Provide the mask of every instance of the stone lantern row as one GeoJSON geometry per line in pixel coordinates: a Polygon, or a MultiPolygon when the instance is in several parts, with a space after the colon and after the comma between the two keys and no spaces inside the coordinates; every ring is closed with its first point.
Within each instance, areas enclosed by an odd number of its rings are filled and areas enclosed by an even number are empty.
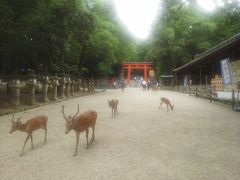
{"type": "MultiPolygon", "coordinates": [[[[49,87],[51,87],[51,97],[50,99],[54,101],[60,98],[60,99],[69,98],[81,93],[85,93],[87,88],[87,92],[94,91],[95,85],[95,81],[92,79],[72,79],[69,77],[64,77],[60,78],[56,76],[51,77],[45,76],[38,80],[40,81],[42,87],[41,102],[48,102],[50,101],[48,97],[49,97],[48,92],[49,94],[49,87]]],[[[8,84],[8,87],[11,93],[11,99],[13,105],[18,106],[20,105],[21,90],[24,86],[25,85],[19,81],[21,80],[14,80],[8,84]]],[[[36,103],[35,93],[36,89],[39,85],[36,78],[31,78],[27,81],[26,82],[26,86],[27,86],[29,90],[30,101],[31,105],[36,103]]]]}

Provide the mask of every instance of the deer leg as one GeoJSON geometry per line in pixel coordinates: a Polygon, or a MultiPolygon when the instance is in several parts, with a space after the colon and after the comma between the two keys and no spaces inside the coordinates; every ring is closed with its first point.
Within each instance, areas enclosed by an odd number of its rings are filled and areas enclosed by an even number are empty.
{"type": "Polygon", "coordinates": [[[46,144],[47,138],[46,140],[47,132],[47,128],[45,128],[45,133],[44,144],[46,144]]]}
{"type": "Polygon", "coordinates": [[[112,110],[112,117],[113,119],[114,112],[113,107],[112,110]]]}
{"type": "Polygon", "coordinates": [[[163,110],[162,107],[162,101],[159,106],[159,109],[161,106],[161,110],[163,110]]]}
{"type": "Polygon", "coordinates": [[[30,137],[31,139],[31,151],[33,148],[33,140],[32,133],[30,137]]]}
{"type": "Polygon", "coordinates": [[[87,129],[86,132],[87,145],[87,148],[89,148],[89,143],[88,139],[89,129],[87,129]]]}
{"type": "Polygon", "coordinates": [[[95,133],[94,135],[95,131],[95,126],[93,126],[92,129],[92,133],[91,142],[90,143],[92,144],[95,138],[95,133]]]}
{"type": "Polygon", "coordinates": [[[76,141],[75,154],[74,152],[73,156],[76,156],[77,152],[79,139],[80,133],[78,132],[76,132],[76,141]]]}
{"type": "Polygon", "coordinates": [[[27,138],[25,140],[24,145],[22,149],[22,151],[20,155],[21,157],[23,155],[25,146],[27,141],[28,141],[28,140],[30,136],[30,134],[28,134],[27,138]]]}

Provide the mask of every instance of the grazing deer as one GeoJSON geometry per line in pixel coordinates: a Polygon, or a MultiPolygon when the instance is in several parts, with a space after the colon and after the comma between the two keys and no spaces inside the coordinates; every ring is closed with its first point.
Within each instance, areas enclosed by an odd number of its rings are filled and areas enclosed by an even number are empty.
{"type": "Polygon", "coordinates": [[[156,91],[159,90],[158,86],[153,86],[152,88],[152,92],[154,93],[158,92],[156,91]]]}
{"type": "Polygon", "coordinates": [[[161,97],[160,100],[161,101],[159,107],[160,109],[160,105],[162,110],[162,104],[165,103],[167,107],[167,111],[168,111],[168,107],[169,105],[172,111],[173,111],[174,106],[170,103],[169,99],[165,98],[166,97],[161,97]]]}
{"type": "Polygon", "coordinates": [[[45,135],[44,144],[46,144],[47,126],[48,117],[43,115],[37,116],[31,119],[30,119],[23,124],[22,123],[20,119],[22,118],[20,116],[15,123],[14,118],[14,114],[13,112],[12,124],[10,132],[9,132],[10,134],[17,130],[19,130],[27,133],[27,137],[24,143],[24,145],[22,149],[22,151],[20,155],[23,155],[25,146],[29,138],[31,138],[31,149],[33,149],[33,139],[32,135],[33,131],[37,130],[41,128],[41,129],[45,129],[45,135]]]}
{"type": "Polygon", "coordinates": [[[92,135],[90,143],[91,145],[95,138],[95,137],[94,133],[97,116],[97,112],[93,110],[89,110],[85,112],[80,115],[78,115],[79,111],[79,106],[78,104],[78,109],[76,114],[72,117],[71,115],[67,116],[65,114],[64,109],[64,105],[62,105],[62,109],[61,111],[66,122],[66,127],[65,134],[67,134],[73,129],[76,133],[76,144],[74,156],[77,154],[77,150],[78,146],[79,138],[81,132],[86,131],[87,147],[88,149],[89,145],[88,136],[89,131],[89,127],[93,128],[92,129],[92,135]]]}
{"type": "Polygon", "coordinates": [[[118,113],[118,109],[117,109],[119,101],[117,99],[113,99],[110,101],[109,99],[108,102],[109,107],[111,107],[112,111],[112,119],[114,116],[115,118],[118,113]]]}

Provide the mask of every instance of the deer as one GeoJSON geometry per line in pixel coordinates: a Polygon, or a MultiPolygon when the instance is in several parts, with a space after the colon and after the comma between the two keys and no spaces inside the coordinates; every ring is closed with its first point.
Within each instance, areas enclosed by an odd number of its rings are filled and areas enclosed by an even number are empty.
{"type": "Polygon", "coordinates": [[[171,110],[173,111],[174,106],[170,103],[169,99],[164,97],[161,97],[160,100],[161,101],[159,107],[160,109],[160,105],[162,110],[162,104],[165,103],[167,107],[167,112],[169,110],[168,106],[170,106],[171,110]]]}
{"type": "Polygon", "coordinates": [[[24,145],[21,152],[20,156],[22,156],[24,153],[24,149],[27,142],[30,137],[31,139],[31,151],[33,148],[33,138],[32,136],[33,132],[39,129],[44,129],[45,131],[44,145],[46,144],[47,138],[46,140],[47,132],[47,125],[48,117],[44,115],[40,115],[32,118],[28,120],[23,124],[20,119],[22,118],[20,117],[16,120],[18,121],[14,121],[14,114],[13,112],[12,124],[11,128],[9,132],[10,134],[17,130],[28,133],[27,134],[27,136],[25,140],[24,145]]]}
{"type": "Polygon", "coordinates": [[[76,134],[76,142],[75,151],[73,155],[74,156],[76,156],[77,155],[79,139],[80,133],[86,131],[87,146],[87,150],[89,147],[89,142],[88,138],[89,130],[90,126],[92,129],[92,138],[91,136],[90,144],[92,144],[95,139],[95,127],[97,116],[97,112],[93,110],[89,110],[84,112],[80,115],[78,115],[79,111],[79,103],[77,112],[74,116],[68,115],[67,117],[64,111],[65,106],[63,104],[61,110],[64,120],[65,118],[66,124],[65,134],[67,134],[72,130],[74,130],[76,134]]]}
{"type": "Polygon", "coordinates": [[[115,118],[118,113],[118,109],[117,109],[119,101],[117,99],[113,99],[110,101],[109,99],[108,102],[109,107],[111,107],[112,111],[112,119],[114,116],[115,118]]]}
{"type": "Polygon", "coordinates": [[[152,88],[152,92],[156,94],[157,90],[159,90],[158,86],[153,86],[152,88]]]}

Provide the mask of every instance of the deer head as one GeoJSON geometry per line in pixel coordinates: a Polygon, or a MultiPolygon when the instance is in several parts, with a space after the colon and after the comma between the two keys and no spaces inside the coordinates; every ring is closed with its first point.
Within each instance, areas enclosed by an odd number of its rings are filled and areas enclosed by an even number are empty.
{"type": "Polygon", "coordinates": [[[64,110],[64,105],[62,105],[62,110],[61,111],[63,115],[64,120],[65,118],[66,123],[65,128],[66,126],[65,133],[65,134],[69,133],[73,128],[73,122],[74,120],[77,116],[79,112],[79,105],[78,103],[78,108],[77,112],[73,117],[70,115],[66,116],[64,110]]]}
{"type": "Polygon", "coordinates": [[[17,130],[18,130],[21,125],[22,124],[20,119],[22,118],[20,116],[15,123],[14,118],[14,114],[13,112],[13,117],[11,121],[12,121],[12,125],[10,131],[9,132],[10,134],[17,130]]]}

